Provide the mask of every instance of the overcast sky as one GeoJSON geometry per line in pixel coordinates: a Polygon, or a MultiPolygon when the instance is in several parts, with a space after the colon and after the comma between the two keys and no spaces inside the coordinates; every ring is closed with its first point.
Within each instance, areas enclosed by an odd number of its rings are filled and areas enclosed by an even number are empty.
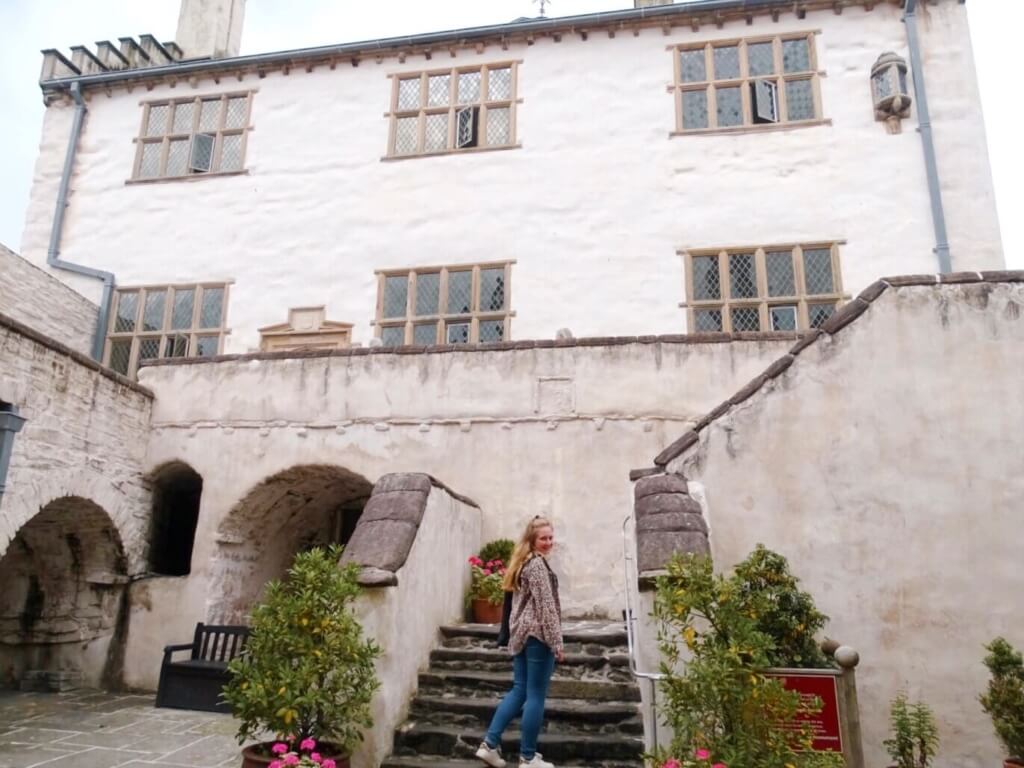
{"type": "MultiPolygon", "coordinates": [[[[151,32],[160,40],[174,39],[180,0],[0,0],[0,241],[18,251],[38,144],[43,109],[37,81],[41,62],[40,48],[55,47],[68,53],[71,45],[151,32]]],[[[242,49],[243,54],[504,22],[536,13],[536,4],[528,0],[394,0],[387,2],[342,0],[247,0],[242,49]]],[[[1018,139],[1020,104],[1016,66],[1019,31],[1024,25],[1024,3],[1019,0],[967,0],[1006,255],[1009,266],[1024,269],[1024,156],[1018,139]]],[[[631,0],[553,0],[548,15],[567,15],[629,7],[631,0]]]]}

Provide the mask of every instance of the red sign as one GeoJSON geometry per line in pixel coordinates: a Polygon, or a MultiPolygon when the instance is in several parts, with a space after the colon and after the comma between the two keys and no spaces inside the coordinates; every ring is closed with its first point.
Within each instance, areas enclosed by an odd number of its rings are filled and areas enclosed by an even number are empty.
{"type": "Polygon", "coordinates": [[[838,697],[838,684],[836,676],[827,674],[815,674],[812,670],[805,672],[797,672],[766,675],[781,680],[785,689],[798,692],[808,705],[816,696],[824,706],[815,714],[802,714],[797,716],[796,720],[810,725],[815,736],[811,747],[815,751],[842,752],[842,745],[838,697]]]}

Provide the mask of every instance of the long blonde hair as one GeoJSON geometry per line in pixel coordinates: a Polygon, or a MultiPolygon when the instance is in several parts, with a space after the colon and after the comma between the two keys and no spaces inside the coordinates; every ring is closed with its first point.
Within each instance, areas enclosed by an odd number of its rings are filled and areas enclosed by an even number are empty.
{"type": "Polygon", "coordinates": [[[529,522],[514,549],[503,580],[503,589],[510,592],[518,589],[520,572],[525,564],[534,554],[534,546],[540,530],[546,527],[554,528],[548,519],[538,515],[529,522]]]}

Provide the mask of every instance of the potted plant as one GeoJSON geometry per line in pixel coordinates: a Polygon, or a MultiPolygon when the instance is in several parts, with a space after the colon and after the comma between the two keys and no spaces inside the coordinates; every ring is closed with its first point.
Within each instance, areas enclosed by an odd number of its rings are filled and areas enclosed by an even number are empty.
{"type": "Polygon", "coordinates": [[[1005,768],[1024,766],[1024,661],[1020,652],[1016,651],[1010,643],[1000,636],[984,647],[990,652],[983,660],[991,674],[987,692],[979,698],[984,710],[992,719],[996,733],[1004,745],[1008,756],[1004,763],[1005,768]]]}
{"type": "Polygon", "coordinates": [[[882,742],[893,760],[892,768],[928,768],[936,753],[939,743],[937,728],[932,711],[925,702],[908,703],[906,695],[901,693],[891,702],[890,713],[890,726],[892,737],[882,742]]]}
{"type": "Polygon", "coordinates": [[[332,760],[337,768],[347,768],[352,750],[362,739],[362,728],[371,727],[370,702],[379,685],[374,663],[381,650],[372,639],[363,639],[361,627],[350,606],[361,590],[357,580],[358,566],[338,567],[341,547],[315,548],[297,555],[284,580],[270,582],[260,603],[253,609],[251,634],[244,654],[229,663],[231,678],[223,693],[239,723],[239,743],[270,733],[278,735],[276,741],[253,744],[243,750],[243,768],[279,765],[300,765],[315,750],[321,761],[332,760]]]}
{"type": "Polygon", "coordinates": [[[502,584],[505,572],[505,562],[500,559],[483,560],[479,555],[472,555],[469,559],[471,570],[471,584],[467,599],[471,608],[474,621],[480,623],[500,623],[504,598],[504,590],[502,584]]]}

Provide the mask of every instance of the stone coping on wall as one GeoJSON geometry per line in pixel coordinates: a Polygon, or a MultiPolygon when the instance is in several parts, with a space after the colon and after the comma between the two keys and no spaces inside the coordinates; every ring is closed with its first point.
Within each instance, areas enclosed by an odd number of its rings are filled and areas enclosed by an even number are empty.
{"type": "Polygon", "coordinates": [[[0,312],[0,327],[7,328],[17,334],[67,357],[77,364],[93,370],[117,384],[133,390],[151,399],[155,398],[154,393],[146,387],[121,375],[54,339],[0,312]]]}
{"type": "Polygon", "coordinates": [[[739,342],[796,341],[806,334],[791,332],[740,332],[736,333],[719,333],[594,337],[550,340],[545,339],[467,344],[453,344],[420,346],[410,345],[394,347],[355,347],[339,349],[287,350],[275,352],[258,352],[191,358],[157,359],[140,362],[140,368],[236,362],[355,357],[373,355],[406,355],[519,351],[521,350],[624,346],[636,344],[674,344],[687,345],[720,344],[739,342]]]}
{"type": "Polygon", "coordinates": [[[734,394],[696,422],[693,427],[668,446],[655,457],[652,467],[635,469],[630,472],[630,479],[634,481],[663,473],[668,464],[681,456],[698,443],[702,431],[759,391],[770,381],[776,378],[789,368],[803,351],[825,336],[834,336],[866,312],[872,303],[890,288],[911,287],[940,287],[949,285],[987,283],[1024,283],[1024,270],[1006,271],[962,272],[939,275],[908,275],[882,278],[868,286],[855,298],[843,306],[818,329],[805,334],[787,353],[769,365],[767,369],[749,382],[734,394]]]}
{"type": "Polygon", "coordinates": [[[439,489],[460,502],[478,509],[479,505],[471,499],[455,492],[435,477],[425,473],[392,473],[382,476],[376,483],[341,558],[342,565],[352,563],[360,566],[359,583],[364,587],[389,587],[398,585],[398,571],[404,566],[415,540],[433,487],[439,489]]]}

